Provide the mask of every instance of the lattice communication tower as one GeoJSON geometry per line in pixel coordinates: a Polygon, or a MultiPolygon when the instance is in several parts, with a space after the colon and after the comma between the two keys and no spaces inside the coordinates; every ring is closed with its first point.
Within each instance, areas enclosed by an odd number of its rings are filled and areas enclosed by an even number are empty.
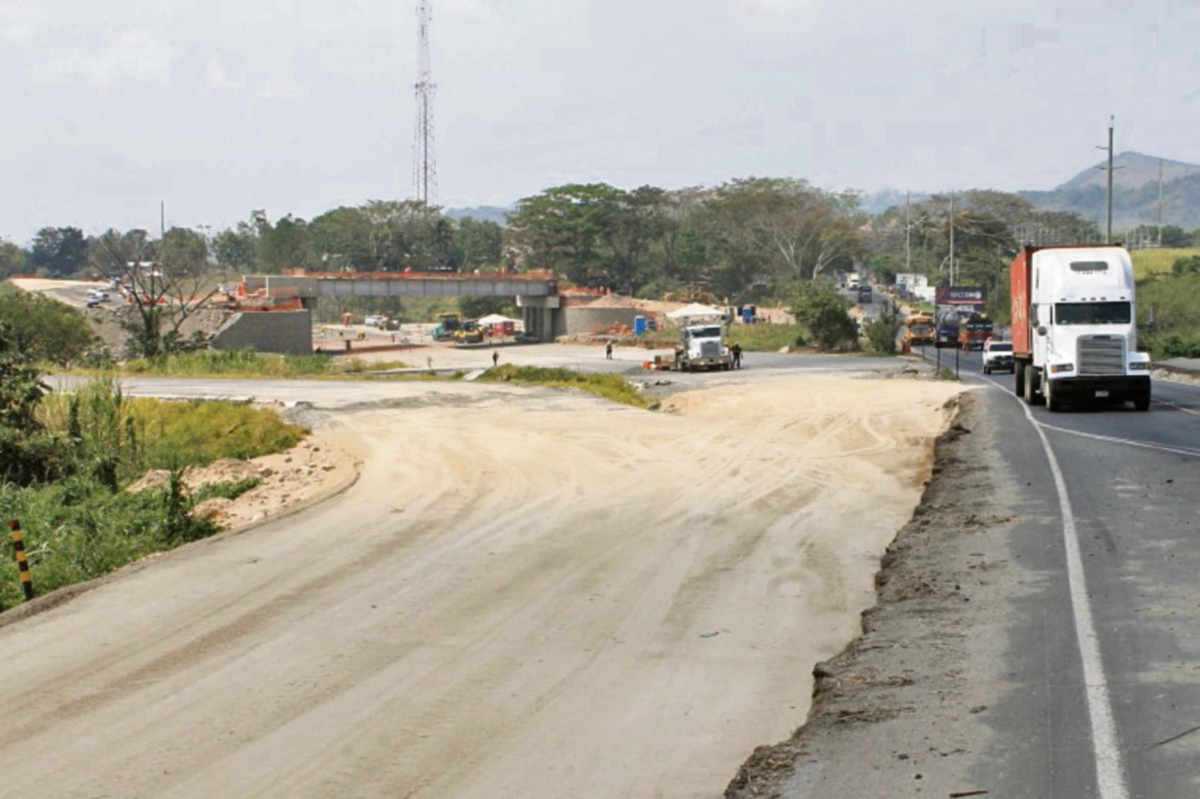
{"type": "Polygon", "coordinates": [[[418,19],[418,72],[415,93],[417,109],[414,146],[413,179],[415,198],[428,207],[436,198],[436,165],[434,151],[434,132],[433,103],[436,87],[432,80],[429,37],[429,29],[432,16],[430,0],[419,0],[417,9],[418,19]]]}

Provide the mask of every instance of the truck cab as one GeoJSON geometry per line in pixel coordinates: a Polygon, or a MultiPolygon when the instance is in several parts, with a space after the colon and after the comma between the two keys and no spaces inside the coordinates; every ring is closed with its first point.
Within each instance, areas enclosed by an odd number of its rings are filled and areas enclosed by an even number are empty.
{"type": "Polygon", "coordinates": [[[1045,402],[1049,410],[1057,410],[1065,404],[1104,401],[1132,401],[1139,411],[1150,408],[1150,356],[1138,351],[1132,263],[1126,249],[1113,246],[1026,248],[1012,264],[1014,371],[1017,391],[1030,403],[1045,402]]]}
{"type": "Polygon", "coordinates": [[[732,365],[732,356],[729,350],[722,342],[722,326],[718,323],[690,325],[683,327],[680,334],[680,343],[676,350],[676,367],[681,371],[713,370],[714,369],[729,370],[732,365]]]}

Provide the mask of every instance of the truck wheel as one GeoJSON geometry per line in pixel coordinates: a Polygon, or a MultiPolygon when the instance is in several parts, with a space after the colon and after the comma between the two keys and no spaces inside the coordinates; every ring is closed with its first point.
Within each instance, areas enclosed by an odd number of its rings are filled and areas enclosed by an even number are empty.
{"type": "Polygon", "coordinates": [[[1019,397],[1023,397],[1024,391],[1024,380],[1025,366],[1024,362],[1016,362],[1014,366],[1014,394],[1019,397]]]}
{"type": "Polygon", "coordinates": [[[1038,405],[1042,403],[1043,398],[1039,393],[1038,377],[1036,368],[1029,364],[1024,370],[1024,398],[1026,403],[1030,405],[1038,405]]]}
{"type": "Polygon", "coordinates": [[[985,363],[982,368],[983,374],[987,375],[991,373],[991,371],[989,365],[985,363]]]}
{"type": "Polygon", "coordinates": [[[1047,380],[1044,386],[1043,391],[1046,407],[1049,412],[1057,412],[1062,410],[1062,404],[1055,395],[1053,388],[1053,381],[1047,380]]]}
{"type": "Polygon", "coordinates": [[[1148,411],[1151,403],[1151,395],[1149,389],[1137,396],[1134,400],[1134,406],[1136,410],[1141,412],[1148,411]]]}

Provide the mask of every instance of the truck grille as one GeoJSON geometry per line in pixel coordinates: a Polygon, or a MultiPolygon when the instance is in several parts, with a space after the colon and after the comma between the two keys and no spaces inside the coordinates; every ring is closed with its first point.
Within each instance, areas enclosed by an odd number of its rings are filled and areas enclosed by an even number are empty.
{"type": "Polygon", "coordinates": [[[1078,341],[1078,353],[1079,375],[1123,375],[1125,371],[1124,339],[1119,336],[1096,336],[1092,337],[1081,337],[1078,341]]]}
{"type": "Polygon", "coordinates": [[[714,358],[720,356],[720,343],[713,341],[706,341],[701,343],[700,350],[701,357],[708,358],[714,358]]]}

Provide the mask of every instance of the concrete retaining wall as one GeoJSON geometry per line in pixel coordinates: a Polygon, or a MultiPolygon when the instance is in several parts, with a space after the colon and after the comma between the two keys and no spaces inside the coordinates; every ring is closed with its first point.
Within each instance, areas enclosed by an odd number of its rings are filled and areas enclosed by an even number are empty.
{"type": "Polygon", "coordinates": [[[239,312],[233,315],[215,334],[212,343],[214,349],[234,350],[250,347],[260,352],[299,355],[313,354],[312,314],[307,310],[288,311],[239,312]]]}
{"type": "Polygon", "coordinates": [[[633,327],[635,317],[646,313],[634,308],[616,308],[566,307],[561,310],[555,335],[601,334],[609,331],[613,325],[633,327]]]}

